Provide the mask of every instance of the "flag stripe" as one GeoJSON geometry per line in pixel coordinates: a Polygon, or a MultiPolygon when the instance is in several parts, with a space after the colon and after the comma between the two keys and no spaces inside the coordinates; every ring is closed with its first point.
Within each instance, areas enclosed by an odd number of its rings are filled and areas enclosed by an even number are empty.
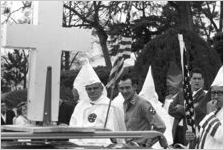
{"type": "Polygon", "coordinates": [[[221,124],[219,121],[214,127],[212,130],[211,134],[210,134],[213,138],[218,128],[221,124]]]}
{"type": "Polygon", "coordinates": [[[121,68],[123,64],[124,59],[123,61],[122,59],[124,58],[122,58],[118,59],[115,63],[115,64],[112,69],[110,75],[111,76],[113,77],[116,72],[116,71],[121,70],[118,68],[121,68]]]}
{"type": "Polygon", "coordinates": [[[120,50],[121,52],[117,54],[117,56],[115,60],[109,76],[109,81],[106,86],[107,88],[109,87],[116,82],[122,73],[123,71],[124,60],[127,58],[130,58],[131,52],[129,51],[124,51],[126,50],[130,50],[131,46],[131,38],[125,38],[127,37],[123,38],[125,37],[122,38],[123,42],[120,42],[120,50]]]}
{"type": "Polygon", "coordinates": [[[202,123],[202,128],[204,129],[211,120],[211,119],[215,118],[215,115],[211,115],[204,123],[203,125],[202,123]]]}
{"type": "MultiPolygon", "coordinates": [[[[215,115],[213,115],[209,116],[206,120],[202,120],[203,124],[202,122],[201,127],[202,132],[200,138],[201,139],[202,139],[203,136],[205,131],[205,127],[207,126],[210,121],[215,119],[215,115]]],[[[201,143],[201,140],[200,141],[199,139],[200,143],[198,145],[198,149],[200,147],[201,143]]]]}
{"type": "Polygon", "coordinates": [[[200,142],[201,142],[201,146],[198,148],[203,149],[204,148],[205,140],[207,136],[207,135],[209,132],[211,128],[218,120],[219,119],[215,119],[209,123],[207,128],[203,130],[205,131],[204,134],[203,136],[202,134],[202,138],[200,142]]]}
{"type": "Polygon", "coordinates": [[[128,45],[128,47],[131,43],[132,42],[128,40],[126,41],[124,41],[124,40],[119,43],[123,45],[128,45]]]}
{"type": "Polygon", "coordinates": [[[111,79],[107,86],[110,86],[118,80],[122,73],[124,68],[122,67],[120,71],[118,72],[117,76],[111,79]]]}

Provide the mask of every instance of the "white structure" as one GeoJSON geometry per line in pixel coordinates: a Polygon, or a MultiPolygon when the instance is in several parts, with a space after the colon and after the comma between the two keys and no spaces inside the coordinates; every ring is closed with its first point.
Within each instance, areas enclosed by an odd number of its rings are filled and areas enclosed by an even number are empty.
{"type": "Polygon", "coordinates": [[[28,118],[33,121],[43,121],[44,104],[45,96],[45,89],[47,68],[49,65],[52,69],[52,92],[51,121],[57,121],[58,117],[59,102],[60,70],[60,66],[61,54],[62,50],[73,50],[80,51],[89,50],[91,47],[91,32],[86,30],[77,29],[71,28],[62,28],[63,5],[63,1],[33,1],[34,7],[33,20],[33,24],[8,25],[4,36],[5,38],[3,41],[3,46],[7,48],[19,48],[32,49],[30,56],[29,76],[28,105],[28,118]]]}

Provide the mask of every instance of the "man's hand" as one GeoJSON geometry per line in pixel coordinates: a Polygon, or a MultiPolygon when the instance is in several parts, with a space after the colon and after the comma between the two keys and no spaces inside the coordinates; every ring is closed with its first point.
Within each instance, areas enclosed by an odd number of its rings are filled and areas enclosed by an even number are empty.
{"type": "Polygon", "coordinates": [[[60,123],[59,126],[68,126],[68,125],[64,123],[60,123]]]}
{"type": "Polygon", "coordinates": [[[207,105],[207,114],[211,113],[212,112],[217,110],[217,100],[212,100],[208,102],[207,105]]]}
{"type": "Polygon", "coordinates": [[[183,112],[184,110],[184,106],[179,104],[178,103],[175,107],[176,111],[179,112],[183,112]]]}
{"type": "Polygon", "coordinates": [[[128,144],[132,146],[140,147],[140,145],[134,141],[129,141],[128,144]]]}
{"type": "Polygon", "coordinates": [[[168,144],[166,139],[163,137],[157,137],[159,138],[159,142],[161,146],[162,147],[166,149],[167,147],[168,149],[168,144]]]}
{"type": "Polygon", "coordinates": [[[190,131],[187,130],[185,136],[186,140],[189,141],[193,141],[196,137],[194,133],[190,131]]]}

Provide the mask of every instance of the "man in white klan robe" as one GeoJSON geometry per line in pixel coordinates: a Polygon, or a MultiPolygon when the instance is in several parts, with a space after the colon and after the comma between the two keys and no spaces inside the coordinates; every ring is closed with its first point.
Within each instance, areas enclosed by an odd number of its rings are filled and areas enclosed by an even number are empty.
{"type": "Polygon", "coordinates": [[[208,102],[207,107],[207,114],[200,123],[199,125],[200,127],[200,139],[198,147],[200,149],[222,149],[224,148],[223,141],[223,65],[219,70],[219,71],[216,77],[211,86],[211,101],[208,102]]]}
{"type": "MultiPolygon", "coordinates": [[[[164,135],[166,138],[169,146],[170,145],[173,143],[172,132],[172,117],[169,115],[167,110],[163,107],[161,102],[158,100],[158,96],[155,90],[154,80],[153,79],[151,70],[151,66],[149,66],[148,72],[142,89],[140,93],[138,94],[148,100],[153,106],[160,117],[164,122],[166,126],[166,129],[164,135]]],[[[158,141],[157,144],[156,142],[152,148],[157,148],[161,149],[162,148],[159,143],[158,141]]]]}
{"type": "MultiPolygon", "coordinates": [[[[103,129],[105,124],[106,118],[109,102],[110,101],[107,97],[107,93],[105,87],[101,82],[99,78],[88,61],[82,66],[82,67],[74,82],[74,83],[73,87],[77,89],[79,96],[80,99],[78,103],[75,108],[70,121],[69,126],[73,127],[77,127],[98,128],[103,129]]],[[[126,130],[123,116],[119,115],[123,112],[117,107],[112,104],[110,108],[108,119],[107,121],[106,128],[107,129],[114,131],[124,131],[126,130]]],[[[112,144],[111,143],[110,139],[72,139],[74,140],[69,140],[71,141],[77,143],[75,144],[84,145],[98,145],[106,146],[110,144],[112,144]]]]}

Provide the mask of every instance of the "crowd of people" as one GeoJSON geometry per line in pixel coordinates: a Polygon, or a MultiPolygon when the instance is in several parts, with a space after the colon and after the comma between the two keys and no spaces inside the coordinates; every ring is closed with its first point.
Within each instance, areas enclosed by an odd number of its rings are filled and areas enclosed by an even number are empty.
{"type": "MultiPolygon", "coordinates": [[[[87,61],[82,67],[74,82],[74,89],[79,96],[77,106],[70,108],[61,99],[60,104],[58,125],[64,125],[74,127],[83,127],[99,129],[105,128],[114,131],[143,131],[154,130],[163,133],[167,130],[165,118],[158,113],[159,111],[147,98],[137,94],[136,89],[138,80],[128,74],[122,76],[119,81],[117,86],[119,91],[119,96],[123,98],[122,102],[118,102],[115,100],[110,103],[110,100],[107,96],[107,90],[91,66],[87,61]],[[108,114],[108,105],[110,105],[110,109],[108,114]]],[[[194,117],[196,129],[196,133],[193,142],[193,147],[201,149],[223,149],[223,68],[222,66],[208,91],[204,91],[204,75],[200,68],[194,68],[191,72],[190,77],[191,77],[190,81],[194,106],[194,117]]],[[[187,139],[186,132],[188,129],[186,120],[182,85],[180,84],[178,93],[172,98],[173,100],[168,107],[167,113],[174,119],[172,126],[172,138],[173,140],[170,146],[175,147],[179,146],[185,148],[189,145],[189,141],[187,139]]],[[[70,140],[70,142],[74,142],[80,144],[101,144],[103,145],[113,143],[125,143],[134,145],[138,147],[153,147],[153,145],[161,139],[155,138],[150,139],[144,138],[129,138],[124,140],[119,139],[80,139],[70,140]]],[[[7,110],[5,102],[1,102],[1,112],[2,116],[1,121],[2,125],[8,124],[23,125],[30,124],[26,116],[26,103],[22,102],[17,107],[17,114],[10,110],[7,110]]]]}

